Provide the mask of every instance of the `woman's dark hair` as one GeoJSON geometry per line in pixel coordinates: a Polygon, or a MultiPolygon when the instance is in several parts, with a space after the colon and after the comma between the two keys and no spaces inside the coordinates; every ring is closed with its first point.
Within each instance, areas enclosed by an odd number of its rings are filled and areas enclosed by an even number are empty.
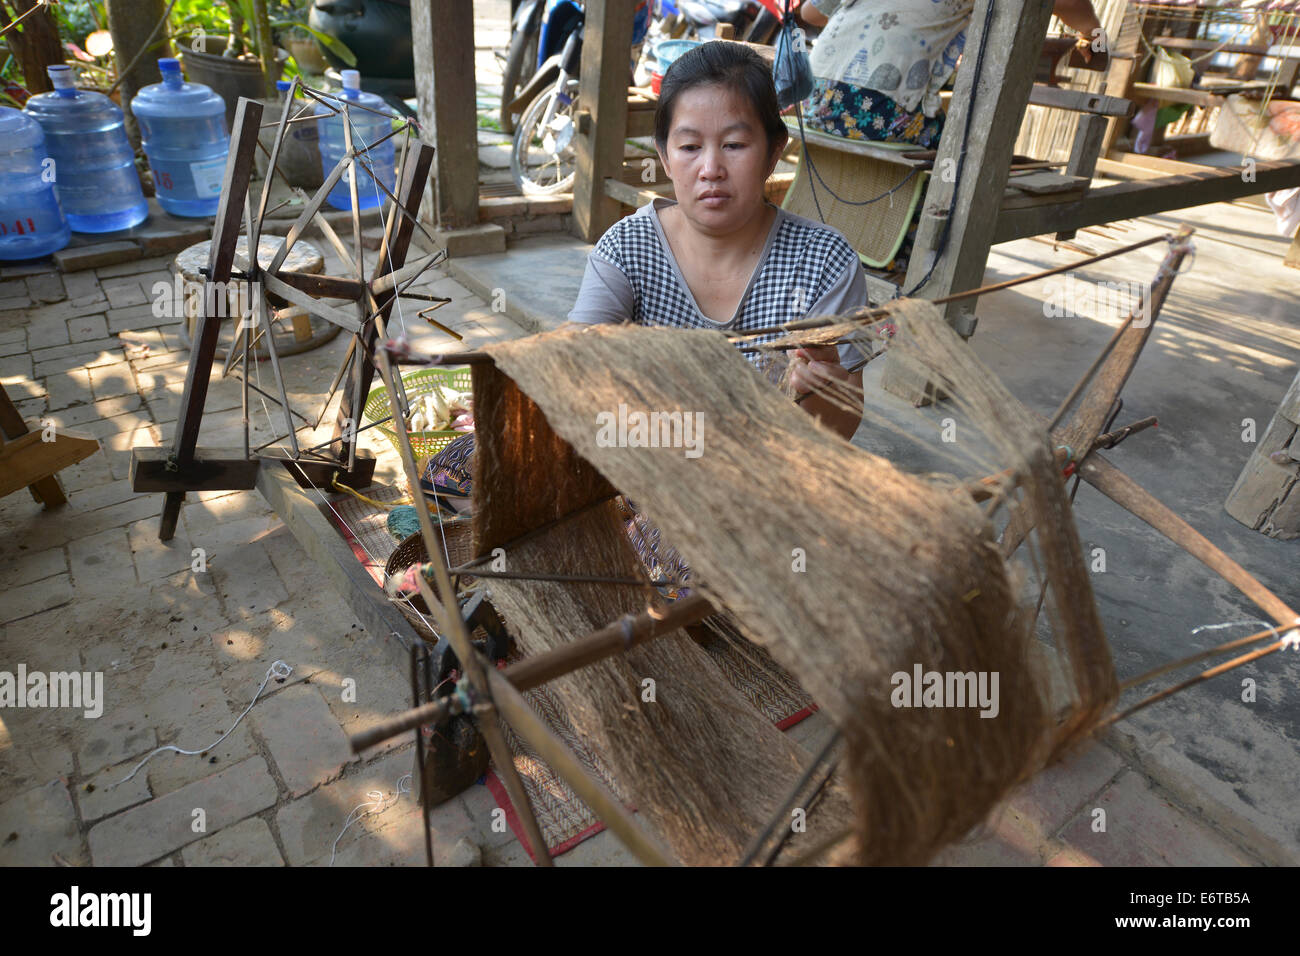
{"type": "Polygon", "coordinates": [[[685,91],[701,85],[719,85],[730,89],[751,103],[760,121],[767,138],[769,152],[785,142],[788,132],[780,116],[780,110],[770,67],[759,54],[742,44],[728,41],[708,41],[685,53],[673,62],[663,77],[655,118],[655,141],[661,150],[665,150],[677,98],[685,91]]]}

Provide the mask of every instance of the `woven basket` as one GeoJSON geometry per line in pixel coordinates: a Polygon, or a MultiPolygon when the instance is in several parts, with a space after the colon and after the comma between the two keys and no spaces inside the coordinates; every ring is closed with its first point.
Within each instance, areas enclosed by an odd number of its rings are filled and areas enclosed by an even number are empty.
{"type": "MultiPolygon", "coordinates": [[[[471,520],[465,519],[442,522],[442,534],[445,539],[449,567],[454,567],[468,563],[474,559],[471,520]]],[[[401,574],[413,564],[424,563],[429,559],[421,532],[417,532],[404,539],[388,558],[385,568],[385,582],[401,574]]],[[[427,615],[431,612],[422,597],[418,594],[410,598],[410,603],[422,614],[427,615]]],[[[435,595],[441,599],[435,582],[430,581],[429,584],[435,595]]]]}
{"type": "MultiPolygon", "coordinates": [[[[404,375],[402,381],[407,396],[413,407],[417,400],[436,386],[448,387],[467,393],[473,384],[469,367],[424,369],[404,375]]],[[[455,430],[430,430],[408,433],[415,459],[421,461],[443,450],[451,441],[466,433],[455,430]]],[[[363,409],[363,426],[373,424],[391,414],[387,388],[381,385],[370,392],[363,409]]],[[[374,426],[385,435],[400,452],[398,435],[393,422],[374,426]]]]}

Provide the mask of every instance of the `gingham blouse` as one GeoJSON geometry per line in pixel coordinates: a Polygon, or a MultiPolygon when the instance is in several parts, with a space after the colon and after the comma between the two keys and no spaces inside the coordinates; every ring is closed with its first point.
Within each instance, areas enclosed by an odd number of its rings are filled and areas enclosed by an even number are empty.
{"type": "MultiPolygon", "coordinates": [[[[698,306],[676,262],[659,220],[658,209],[673,203],[658,198],[611,226],[590,252],[579,294],[568,319],[576,323],[630,322],[645,325],[716,329],[737,333],[811,316],[841,314],[867,304],[865,276],[858,257],[843,235],[835,229],[778,208],[763,251],[734,315],[724,323],[707,318],[698,306]]],[[[846,365],[859,357],[854,345],[841,345],[841,359],[846,365]]],[[[773,332],[750,341],[763,343],[781,336],[773,332]]],[[[759,354],[749,353],[750,360],[762,365],[759,354]]]]}

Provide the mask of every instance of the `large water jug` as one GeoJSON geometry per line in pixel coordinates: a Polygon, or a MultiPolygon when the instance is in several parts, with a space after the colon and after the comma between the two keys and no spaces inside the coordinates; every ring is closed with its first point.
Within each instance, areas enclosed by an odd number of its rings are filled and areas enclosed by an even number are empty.
{"type": "Polygon", "coordinates": [[[13,108],[0,107],[0,261],[42,257],[65,247],[70,239],[70,229],[60,209],[53,189],[54,169],[47,156],[42,129],[36,121],[13,108]]]}
{"type": "Polygon", "coordinates": [[[134,152],[125,132],[123,113],[106,95],[75,89],[68,65],[54,65],[46,68],[55,90],[31,97],[24,111],[39,122],[44,132],[50,158],[54,160],[56,194],[71,229],[76,232],[99,233],[123,230],[145,220],[148,210],[134,162],[134,152]]]}
{"type": "Polygon", "coordinates": [[[220,200],[230,139],[226,123],[224,100],[206,85],[184,81],[177,58],[162,58],[157,61],[163,82],[143,87],[131,101],[131,110],[140,127],[143,147],[153,174],[158,202],[169,214],[184,217],[215,216],[220,200]]]}
{"type": "MultiPolygon", "coordinates": [[[[342,70],[341,74],[343,83],[343,93],[330,105],[340,109],[339,115],[331,115],[322,103],[317,106],[320,149],[323,173],[328,176],[345,152],[343,104],[381,111],[383,116],[358,107],[350,110],[354,149],[360,150],[382,139],[392,131],[392,110],[379,95],[362,92],[360,85],[360,76],[357,70],[342,70]]],[[[396,187],[394,138],[389,138],[362,157],[390,192],[396,187]]],[[[358,206],[363,210],[380,206],[388,197],[363,167],[354,165],[357,174],[358,206]]],[[[350,171],[346,171],[327,197],[328,203],[336,209],[350,210],[352,206],[349,182],[350,171]]]]}

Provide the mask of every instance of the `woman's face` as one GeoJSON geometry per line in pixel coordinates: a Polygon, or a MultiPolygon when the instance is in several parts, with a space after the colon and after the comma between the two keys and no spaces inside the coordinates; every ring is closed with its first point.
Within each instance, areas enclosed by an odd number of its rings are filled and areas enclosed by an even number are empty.
{"type": "Polygon", "coordinates": [[[712,84],[689,88],[677,97],[665,149],[659,151],[660,158],[675,188],[676,198],[683,214],[700,231],[713,235],[724,235],[736,231],[762,210],[763,186],[779,159],[779,147],[769,152],[767,138],[752,103],[728,87],[712,84]]]}

